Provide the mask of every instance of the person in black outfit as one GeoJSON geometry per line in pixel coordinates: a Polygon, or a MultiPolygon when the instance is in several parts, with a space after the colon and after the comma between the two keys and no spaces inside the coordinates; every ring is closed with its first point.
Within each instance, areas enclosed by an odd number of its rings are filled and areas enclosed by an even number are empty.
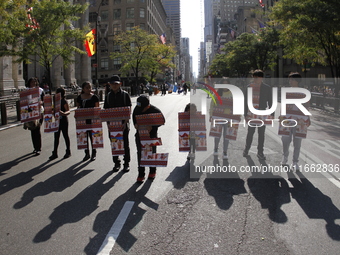
{"type": "MultiPolygon", "coordinates": [[[[259,110],[264,110],[272,106],[272,91],[271,87],[263,82],[264,72],[261,70],[255,70],[253,74],[254,81],[253,84],[255,86],[260,86],[259,106],[259,110]]],[[[243,156],[247,158],[249,150],[250,149],[255,131],[256,128],[258,129],[258,136],[257,157],[261,160],[265,160],[266,158],[263,152],[264,150],[265,129],[266,127],[265,125],[254,127],[248,125],[248,129],[245,148],[243,152],[243,156]]],[[[247,91],[245,91],[245,112],[244,116],[247,121],[248,110],[247,99],[247,91]]],[[[247,86],[250,87],[250,85],[247,86]]]]}
{"type": "MultiPolygon", "coordinates": [[[[92,92],[92,87],[91,82],[87,81],[82,84],[82,90],[81,94],[77,98],[77,107],[80,108],[86,108],[99,107],[99,100],[98,96],[93,93],[92,92]]],[[[91,158],[91,161],[94,161],[96,158],[96,149],[93,149],[93,146],[92,135],[91,130],[87,131],[87,148],[85,151],[85,157],[83,158],[83,162],[91,158]],[[90,140],[92,147],[92,155],[90,158],[89,147],[89,140],[90,140]]],[[[91,124],[91,119],[87,119],[85,124],[91,124]]]]}
{"type": "MultiPolygon", "coordinates": [[[[130,107],[132,106],[131,101],[130,95],[125,91],[121,89],[121,84],[120,77],[116,75],[111,77],[109,82],[111,90],[110,91],[105,99],[104,106],[105,109],[109,108],[126,107],[126,106],[130,107]]],[[[129,122],[123,119],[123,130],[124,152],[124,164],[123,171],[127,173],[130,169],[129,167],[130,159],[129,135],[130,126],[129,128],[129,122]]],[[[116,172],[120,170],[121,165],[121,161],[119,160],[119,156],[114,156],[112,157],[114,164],[113,171],[116,172]]]]}
{"type": "Polygon", "coordinates": [[[61,95],[61,107],[60,112],[59,127],[58,131],[54,133],[54,149],[51,156],[48,158],[51,160],[58,158],[58,154],[57,152],[59,143],[60,133],[62,132],[65,141],[66,147],[66,152],[64,156],[64,159],[68,158],[71,156],[70,145],[70,141],[68,133],[68,117],[66,117],[70,114],[70,110],[69,105],[65,98],[65,90],[62,88],[57,88],[56,93],[60,93],[61,95]]]}
{"type": "MultiPolygon", "coordinates": [[[[39,120],[39,125],[37,125],[35,129],[31,129],[31,137],[34,149],[33,153],[37,156],[39,156],[41,151],[42,142],[40,128],[43,121],[43,112],[41,112],[41,117],[39,120]]],[[[41,102],[41,105],[43,105],[43,101],[45,94],[43,89],[41,88],[39,86],[39,83],[37,78],[33,77],[29,79],[26,85],[27,88],[30,89],[37,87],[39,87],[39,90],[39,94],[41,102]]]]}
{"type": "MultiPolygon", "coordinates": [[[[136,116],[139,115],[155,113],[163,113],[158,108],[150,104],[149,98],[145,95],[141,95],[141,96],[137,98],[137,104],[135,108],[134,109],[132,116],[134,125],[136,129],[135,139],[136,143],[137,150],[138,164],[138,169],[139,175],[138,173],[137,183],[141,183],[144,181],[145,173],[145,167],[140,167],[142,148],[141,143],[140,136],[138,131],[139,127],[136,121],[136,116]]],[[[158,126],[149,126],[149,132],[150,138],[157,138],[158,126]]],[[[150,173],[149,171],[148,179],[152,180],[155,178],[156,174],[156,167],[150,167],[150,173]]],[[[152,146],[152,152],[156,154],[156,146],[152,146]]]]}

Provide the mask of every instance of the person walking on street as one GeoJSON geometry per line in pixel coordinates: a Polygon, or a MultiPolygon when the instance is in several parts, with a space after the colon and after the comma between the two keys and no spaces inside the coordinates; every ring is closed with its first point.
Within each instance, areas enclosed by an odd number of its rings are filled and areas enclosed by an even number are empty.
{"type": "Polygon", "coordinates": [[[51,156],[48,158],[51,160],[58,158],[58,154],[57,152],[59,144],[60,133],[62,132],[65,142],[66,148],[66,152],[63,158],[65,159],[70,157],[71,156],[70,145],[70,141],[68,133],[68,117],[67,117],[70,113],[70,108],[68,103],[65,98],[65,90],[62,88],[57,88],[56,93],[60,93],[61,95],[61,107],[60,112],[59,127],[58,131],[54,133],[54,149],[51,156]]]}
{"type": "MultiPolygon", "coordinates": [[[[105,109],[109,108],[126,107],[132,107],[130,95],[126,91],[121,89],[121,81],[119,76],[115,75],[111,77],[109,82],[110,86],[110,91],[105,99],[104,106],[105,109]]],[[[130,129],[129,125],[129,121],[123,120],[122,119],[123,129],[124,155],[124,162],[123,171],[127,173],[130,169],[129,167],[130,161],[130,156],[129,137],[129,133],[130,129]]],[[[112,158],[114,163],[113,172],[119,171],[121,167],[121,162],[118,156],[112,156],[112,158]]]]}
{"type": "MultiPolygon", "coordinates": [[[[249,84],[248,87],[252,87],[253,91],[253,104],[254,102],[254,98],[258,98],[258,110],[264,110],[272,106],[272,91],[271,87],[263,82],[264,72],[261,70],[255,70],[253,74],[253,83],[249,84]],[[258,97],[254,96],[257,92],[259,95],[258,97]]],[[[250,149],[255,131],[256,127],[258,130],[258,136],[257,157],[261,160],[266,160],[264,153],[265,126],[262,122],[262,125],[257,126],[253,125],[248,125],[248,129],[245,148],[243,152],[243,157],[247,157],[250,149]]],[[[252,119],[248,110],[247,100],[245,100],[245,113],[244,115],[247,122],[252,119]]],[[[247,98],[247,90],[245,93],[245,98],[247,98]]]]}
{"type": "MultiPolygon", "coordinates": [[[[92,87],[91,82],[87,81],[82,84],[82,90],[81,94],[77,97],[77,107],[80,108],[88,108],[99,107],[99,100],[98,96],[93,93],[92,92],[92,87]]],[[[85,151],[85,155],[83,159],[83,161],[85,161],[91,158],[91,161],[94,161],[96,158],[96,149],[93,149],[93,146],[92,133],[89,129],[86,133],[87,133],[87,148],[85,151]],[[89,141],[91,142],[92,150],[92,154],[90,157],[89,146],[89,141]]],[[[85,124],[91,124],[91,119],[87,119],[85,124]]]]}
{"type": "MultiPolygon", "coordinates": [[[[136,116],[139,115],[155,113],[160,113],[163,115],[160,109],[150,104],[149,98],[145,95],[141,95],[141,96],[137,98],[137,104],[133,111],[133,112],[132,116],[134,125],[136,129],[135,139],[136,143],[137,150],[138,164],[138,174],[137,183],[141,183],[144,181],[145,177],[145,167],[141,166],[141,162],[142,148],[140,136],[139,131],[140,127],[138,125],[136,121],[136,116]]],[[[152,138],[157,138],[157,134],[159,126],[154,125],[152,126],[148,126],[148,131],[151,139],[152,138]]],[[[156,176],[156,167],[150,167],[150,171],[148,177],[149,180],[153,180],[156,176]]],[[[156,146],[152,146],[152,153],[156,153],[156,146]]]]}
{"type": "MultiPolygon", "coordinates": [[[[37,156],[40,155],[41,151],[42,142],[41,135],[40,127],[43,122],[43,102],[45,94],[44,91],[39,85],[38,79],[34,77],[33,77],[29,79],[26,85],[27,89],[32,89],[38,87],[39,87],[39,94],[41,106],[40,112],[41,110],[41,117],[35,126],[35,127],[30,129],[31,133],[31,137],[34,149],[33,153],[37,156]]],[[[24,124],[24,128],[26,127],[24,124]]]]}

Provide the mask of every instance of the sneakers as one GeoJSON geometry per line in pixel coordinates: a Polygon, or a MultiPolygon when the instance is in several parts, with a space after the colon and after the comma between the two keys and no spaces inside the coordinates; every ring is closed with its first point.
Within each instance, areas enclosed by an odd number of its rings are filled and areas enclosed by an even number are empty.
{"type": "Polygon", "coordinates": [[[213,156],[218,156],[219,155],[217,150],[215,150],[213,154],[213,156]]]}
{"type": "Polygon", "coordinates": [[[222,158],[224,160],[228,160],[227,152],[226,154],[224,151],[222,158]]]}
{"type": "Polygon", "coordinates": [[[260,160],[266,160],[266,158],[264,154],[263,153],[259,153],[258,151],[257,156],[260,160]]]}
{"type": "Polygon", "coordinates": [[[156,173],[150,173],[148,176],[149,181],[150,180],[154,180],[156,176],[156,173]]]}
{"type": "Polygon", "coordinates": [[[112,170],[114,172],[118,172],[120,169],[121,168],[121,164],[119,163],[115,163],[115,164],[112,170]]]}
{"type": "Polygon", "coordinates": [[[300,171],[300,167],[297,162],[293,162],[291,169],[296,172],[299,172],[300,171]]]}
{"type": "Polygon", "coordinates": [[[248,153],[249,151],[245,149],[243,152],[243,157],[248,157],[249,156],[248,153]]]}
{"type": "Polygon", "coordinates": [[[92,152],[91,161],[95,161],[96,159],[96,149],[93,149],[92,152]]]}
{"type": "Polygon", "coordinates": [[[129,164],[124,164],[124,166],[122,170],[124,172],[129,172],[130,170],[129,164]]]}
{"type": "Polygon", "coordinates": [[[138,177],[136,183],[140,183],[139,184],[143,183],[145,178],[143,177],[138,177]]]}

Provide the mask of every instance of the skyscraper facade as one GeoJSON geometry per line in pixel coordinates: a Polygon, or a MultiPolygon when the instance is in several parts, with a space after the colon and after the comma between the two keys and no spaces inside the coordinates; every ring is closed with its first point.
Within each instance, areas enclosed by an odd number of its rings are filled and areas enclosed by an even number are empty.
{"type": "Polygon", "coordinates": [[[180,0],[162,0],[163,5],[166,12],[167,17],[166,22],[167,26],[171,27],[173,30],[174,35],[175,39],[175,45],[177,50],[180,51],[181,28],[180,5],[180,0]]]}

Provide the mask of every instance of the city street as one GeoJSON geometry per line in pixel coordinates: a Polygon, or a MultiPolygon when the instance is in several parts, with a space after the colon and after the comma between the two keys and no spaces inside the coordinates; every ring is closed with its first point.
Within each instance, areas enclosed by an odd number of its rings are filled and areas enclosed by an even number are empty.
{"type": "MultiPolygon", "coordinates": [[[[256,133],[248,158],[242,157],[247,129],[239,126],[237,140],[230,142],[228,152],[229,161],[222,160],[222,155],[213,157],[213,139],[208,137],[208,151],[197,153],[194,165],[190,168],[186,153],[178,151],[178,112],[184,111],[185,105],[190,102],[190,95],[167,94],[166,96],[150,96],[150,102],[162,110],[166,120],[165,126],[159,128],[158,136],[162,138],[163,145],[157,148],[157,152],[169,153],[168,167],[158,168],[156,179],[152,182],[147,180],[141,185],[136,185],[137,171],[137,157],[134,135],[136,130],[130,125],[131,172],[111,172],[113,165],[108,137],[106,135],[103,149],[98,149],[96,161],[81,162],[85,152],[76,149],[74,113],[69,116],[72,157],[66,159],[62,158],[65,152],[65,143],[61,135],[59,149],[59,158],[49,161],[53,148],[53,133],[42,133],[42,154],[34,157],[30,133],[19,125],[0,131],[2,145],[0,156],[0,254],[58,255],[101,254],[338,254],[340,247],[340,173],[305,172],[297,173],[253,173],[247,172],[225,173],[221,176],[215,176],[208,173],[199,174],[196,178],[189,178],[197,166],[229,165],[238,170],[243,166],[278,166],[281,160],[282,144],[277,132],[277,125],[266,128],[265,153],[268,160],[260,161],[256,156],[257,137],[256,133]]],[[[327,169],[340,163],[340,116],[333,116],[314,108],[311,119],[312,124],[309,129],[307,139],[302,142],[300,165],[316,166],[326,164],[327,169]]],[[[133,109],[136,104],[136,97],[132,97],[133,109]]],[[[104,134],[108,133],[104,123],[104,134]]],[[[210,127],[207,121],[207,134],[210,127]]],[[[198,90],[199,95],[205,92],[198,90]]]]}

